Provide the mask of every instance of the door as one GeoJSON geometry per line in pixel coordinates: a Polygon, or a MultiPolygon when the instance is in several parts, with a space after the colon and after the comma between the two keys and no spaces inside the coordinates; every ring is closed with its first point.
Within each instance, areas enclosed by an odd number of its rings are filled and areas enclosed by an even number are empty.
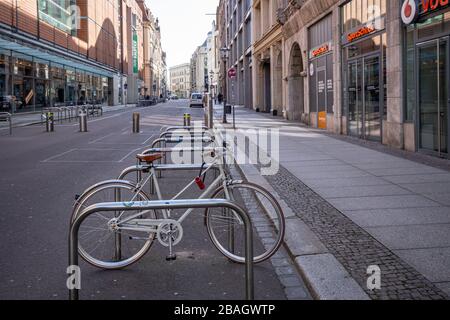
{"type": "Polygon", "coordinates": [[[380,60],[379,56],[370,56],[350,61],[348,64],[348,123],[350,135],[363,139],[381,141],[382,124],[381,93],[380,87],[381,81],[381,75],[380,60]]]}
{"type": "Polygon", "coordinates": [[[436,153],[442,156],[448,155],[448,127],[449,129],[448,120],[448,110],[450,102],[448,98],[449,79],[449,74],[448,70],[449,66],[448,59],[449,43],[447,37],[423,44],[418,47],[418,80],[419,128],[419,145],[420,149],[436,153]]]}
{"type": "Polygon", "coordinates": [[[327,105],[326,92],[326,69],[323,67],[317,70],[317,90],[318,94],[317,98],[318,108],[318,128],[321,129],[327,129],[327,108],[326,103],[327,105]]]}
{"type": "Polygon", "coordinates": [[[365,138],[371,140],[381,140],[381,121],[380,96],[380,61],[379,57],[370,57],[364,59],[364,65],[363,69],[364,75],[364,115],[365,119],[364,124],[365,134],[365,138]]]}
{"type": "Polygon", "coordinates": [[[362,103],[361,86],[362,80],[361,76],[362,72],[360,66],[359,60],[348,63],[348,78],[349,76],[348,85],[348,118],[349,134],[353,136],[362,137],[362,124],[363,116],[362,103]]]}

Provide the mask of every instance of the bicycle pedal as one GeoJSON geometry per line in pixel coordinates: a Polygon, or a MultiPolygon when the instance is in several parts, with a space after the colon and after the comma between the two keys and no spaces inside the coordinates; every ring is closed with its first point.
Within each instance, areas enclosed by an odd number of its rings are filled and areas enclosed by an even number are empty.
{"type": "Polygon", "coordinates": [[[170,255],[166,257],[166,261],[170,262],[171,261],[175,261],[177,260],[177,256],[174,254],[175,255],[170,255]]]}

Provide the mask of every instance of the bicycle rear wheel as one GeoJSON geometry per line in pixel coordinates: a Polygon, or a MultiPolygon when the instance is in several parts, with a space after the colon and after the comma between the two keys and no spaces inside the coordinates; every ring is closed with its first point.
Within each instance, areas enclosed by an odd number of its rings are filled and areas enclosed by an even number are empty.
{"type": "MultiPolygon", "coordinates": [[[[99,212],[90,216],[82,222],[79,232],[79,254],[85,261],[94,266],[103,269],[122,269],[129,266],[138,261],[146,254],[151,247],[156,235],[154,232],[121,230],[121,221],[137,214],[139,216],[134,221],[141,219],[157,219],[155,211],[138,211],[137,210],[124,212],[99,212]]],[[[94,204],[110,202],[149,201],[149,197],[143,192],[137,193],[136,189],[130,182],[114,182],[102,184],[80,197],[75,207],[72,217],[72,223],[84,209],[94,204]]]]}
{"type": "MultiPolygon", "coordinates": [[[[254,263],[260,263],[266,261],[275,254],[280,247],[284,239],[285,229],[285,220],[284,215],[280,206],[276,199],[266,190],[252,183],[234,183],[226,187],[230,196],[228,197],[223,186],[213,194],[212,198],[231,200],[240,206],[248,212],[253,225],[254,251],[254,263]]],[[[233,211],[229,209],[219,209],[215,208],[206,210],[206,222],[208,233],[213,243],[218,250],[228,258],[234,262],[239,263],[245,263],[245,248],[244,243],[245,229],[243,223],[237,214],[233,211]]]]}

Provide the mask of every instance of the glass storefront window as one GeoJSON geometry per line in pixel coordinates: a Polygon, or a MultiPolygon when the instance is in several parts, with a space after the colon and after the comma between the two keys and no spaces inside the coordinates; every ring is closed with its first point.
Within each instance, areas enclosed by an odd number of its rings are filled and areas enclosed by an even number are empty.
{"type": "Polygon", "coordinates": [[[26,77],[22,78],[14,77],[13,88],[13,95],[15,96],[16,100],[15,112],[21,112],[32,111],[34,110],[33,103],[34,92],[33,85],[33,78],[26,77]]]}
{"type": "Polygon", "coordinates": [[[13,70],[14,75],[21,76],[28,76],[33,77],[34,75],[33,70],[33,66],[32,57],[30,57],[20,54],[15,53],[13,58],[14,62],[13,70]]]}
{"type": "Polygon", "coordinates": [[[351,58],[370,53],[376,51],[380,50],[381,46],[381,36],[377,36],[358,43],[353,44],[347,47],[347,59],[351,59],[351,58]]]}
{"type": "Polygon", "coordinates": [[[5,74],[9,74],[10,72],[9,68],[10,64],[10,52],[5,50],[0,50],[0,73],[5,74]]]}
{"type": "Polygon", "coordinates": [[[353,0],[342,6],[341,10],[342,14],[342,33],[345,34],[357,27],[368,23],[386,14],[386,0],[353,0]]]}
{"type": "Polygon", "coordinates": [[[57,79],[65,79],[65,70],[63,65],[56,64],[52,64],[51,66],[51,70],[52,78],[57,79]]]}
{"type": "Polygon", "coordinates": [[[49,62],[44,60],[35,59],[35,63],[36,77],[39,78],[45,79],[49,79],[50,72],[49,67],[49,62]]]}
{"type": "Polygon", "coordinates": [[[10,80],[11,78],[9,75],[5,74],[0,74],[0,112],[11,112],[11,97],[10,92],[11,84],[10,80]]]}

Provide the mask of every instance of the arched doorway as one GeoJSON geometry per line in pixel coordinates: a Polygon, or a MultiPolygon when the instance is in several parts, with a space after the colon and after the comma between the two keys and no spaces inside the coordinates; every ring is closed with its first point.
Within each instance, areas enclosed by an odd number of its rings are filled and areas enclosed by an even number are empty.
{"type": "Polygon", "coordinates": [[[290,55],[289,65],[288,84],[288,120],[302,120],[302,116],[304,113],[304,79],[302,75],[303,69],[303,62],[302,53],[300,47],[298,43],[294,43],[291,50],[290,55]]]}

